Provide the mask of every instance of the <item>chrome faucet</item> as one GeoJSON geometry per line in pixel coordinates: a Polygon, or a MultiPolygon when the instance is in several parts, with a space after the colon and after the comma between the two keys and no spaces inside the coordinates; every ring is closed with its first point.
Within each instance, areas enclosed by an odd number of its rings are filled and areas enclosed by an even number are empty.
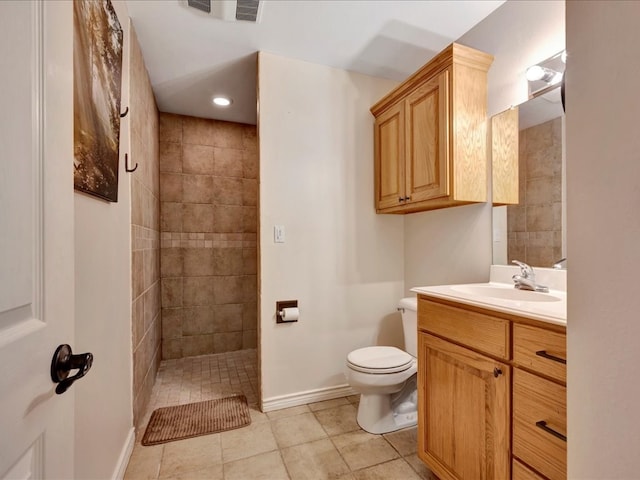
{"type": "Polygon", "coordinates": [[[525,263],[514,259],[512,262],[520,267],[520,274],[513,275],[512,278],[515,284],[514,287],[518,289],[547,293],[550,289],[546,286],[540,285],[536,283],[536,278],[535,273],[532,267],[525,263]]]}
{"type": "Polygon", "coordinates": [[[557,261],[553,266],[554,269],[567,269],[567,259],[566,257],[557,261]]]}

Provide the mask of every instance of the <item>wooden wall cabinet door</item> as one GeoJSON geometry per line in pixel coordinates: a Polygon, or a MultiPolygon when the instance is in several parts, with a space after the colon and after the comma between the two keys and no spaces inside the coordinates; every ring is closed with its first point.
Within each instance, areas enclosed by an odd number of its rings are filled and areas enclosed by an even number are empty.
{"type": "Polygon", "coordinates": [[[475,479],[480,480],[504,480],[510,477],[509,421],[510,417],[510,366],[460,346],[421,332],[419,336],[419,348],[418,387],[419,397],[418,454],[441,480],[475,479]]]}
{"type": "Polygon", "coordinates": [[[413,203],[449,195],[448,152],[449,129],[448,114],[449,71],[446,70],[439,75],[426,83],[408,95],[404,103],[406,133],[405,137],[406,157],[405,191],[406,203],[413,203]]]}
{"type": "Polygon", "coordinates": [[[376,119],[374,129],[375,182],[376,202],[377,209],[385,209],[405,204],[405,160],[404,139],[405,125],[404,102],[393,106],[376,119]]]}

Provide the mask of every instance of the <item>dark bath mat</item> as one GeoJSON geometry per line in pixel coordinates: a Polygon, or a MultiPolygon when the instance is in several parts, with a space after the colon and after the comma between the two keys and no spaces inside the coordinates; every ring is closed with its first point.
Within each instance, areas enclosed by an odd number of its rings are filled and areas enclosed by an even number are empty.
{"type": "Polygon", "coordinates": [[[246,398],[243,394],[213,400],[156,409],[151,416],[141,443],[146,446],[154,445],[243,427],[252,423],[246,398]]]}

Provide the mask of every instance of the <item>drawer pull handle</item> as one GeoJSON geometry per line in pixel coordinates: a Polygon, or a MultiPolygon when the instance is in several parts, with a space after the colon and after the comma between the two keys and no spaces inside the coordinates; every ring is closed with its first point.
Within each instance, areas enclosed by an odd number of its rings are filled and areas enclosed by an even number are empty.
{"type": "Polygon", "coordinates": [[[551,360],[556,362],[561,363],[566,365],[566,359],[549,354],[544,350],[540,350],[542,351],[537,351],[535,352],[537,356],[540,356],[551,360]]]}
{"type": "Polygon", "coordinates": [[[538,421],[537,423],[536,421],[536,426],[540,428],[546,432],[560,439],[565,442],[567,441],[567,437],[564,435],[558,432],[547,426],[547,425],[546,421],[538,421]]]}

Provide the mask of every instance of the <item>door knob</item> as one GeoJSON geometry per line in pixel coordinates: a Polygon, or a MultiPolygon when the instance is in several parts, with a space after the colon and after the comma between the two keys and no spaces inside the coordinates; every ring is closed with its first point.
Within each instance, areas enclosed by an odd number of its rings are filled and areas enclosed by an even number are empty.
{"type": "Polygon", "coordinates": [[[71,348],[68,344],[61,344],[56,350],[53,356],[51,366],[51,377],[53,382],[58,384],[56,388],[56,394],[63,394],[75,381],[86,375],[92,365],[93,359],[93,353],[88,353],[78,354],[74,355],[71,348]],[[69,377],[70,370],[79,370],[75,375],[69,377]]]}

